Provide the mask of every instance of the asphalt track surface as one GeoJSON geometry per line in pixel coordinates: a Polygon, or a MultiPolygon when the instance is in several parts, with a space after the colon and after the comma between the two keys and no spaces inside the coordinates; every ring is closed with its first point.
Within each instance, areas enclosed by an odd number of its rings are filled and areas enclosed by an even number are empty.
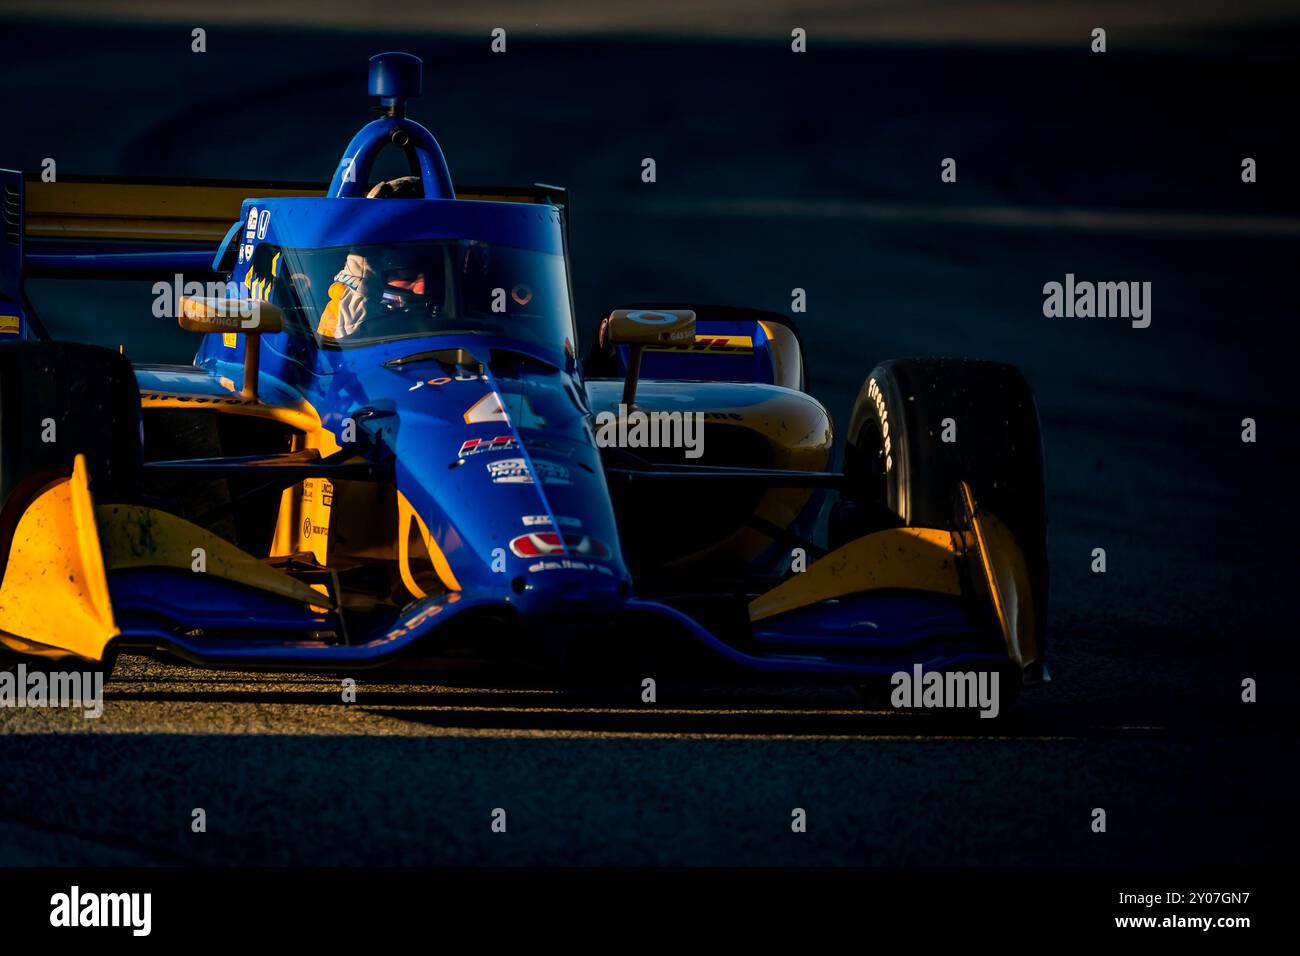
{"type": "MultiPolygon", "coordinates": [[[[573,188],[574,290],[587,329],[607,306],[650,298],[739,302],[788,311],[790,289],[806,288],[809,387],[841,422],[872,364],[902,354],[960,354],[1019,363],[1037,392],[1047,447],[1053,583],[1048,685],[1028,691],[1001,721],[957,721],[862,710],[851,689],[664,680],[655,706],[641,703],[636,679],[562,688],[507,675],[360,674],[357,702],[344,704],[337,675],[236,675],[123,657],[97,721],[66,711],[0,710],[0,863],[539,864],[1250,864],[1276,860],[1292,745],[1283,703],[1293,691],[1294,504],[1289,486],[1297,434],[1291,353],[1300,222],[1287,122],[1296,69],[1277,51],[1294,27],[1234,32],[1219,50],[1133,50],[1111,35],[1111,52],[827,45],[795,58],[784,42],[536,40],[493,58],[477,40],[211,28],[206,55],[190,54],[188,29],[2,22],[0,165],[117,175],[324,179],[364,113],[364,58],[394,47],[426,56],[426,95],[412,112],[435,131],[460,182],[557,182],[573,188]],[[1141,331],[1120,320],[1044,319],[1041,286],[1069,272],[1082,279],[1151,281],[1154,321],[1141,331]],[[959,159],[958,184],[939,183],[943,156],[959,159]],[[1259,160],[1260,182],[1240,183],[1241,157],[1259,160]],[[1239,701],[1244,677],[1259,680],[1261,704],[1239,701]],[[639,182],[644,156],[657,159],[658,183],[639,182]],[[1258,420],[1259,442],[1241,443],[1242,418],[1258,420]],[[1089,572],[1094,547],[1107,549],[1107,574],[1089,572]],[[1107,809],[1107,833],[1090,832],[1092,808],[1107,809]],[[808,832],[791,833],[792,808],[807,810],[808,832]],[[505,808],[508,833],[491,833],[490,813],[505,808]],[[207,833],[190,832],[193,808],[207,811],[207,833]]],[[[148,320],[149,285],[33,284],[32,293],[54,335],[124,345],[137,360],[185,360],[191,341],[148,320]]]]}

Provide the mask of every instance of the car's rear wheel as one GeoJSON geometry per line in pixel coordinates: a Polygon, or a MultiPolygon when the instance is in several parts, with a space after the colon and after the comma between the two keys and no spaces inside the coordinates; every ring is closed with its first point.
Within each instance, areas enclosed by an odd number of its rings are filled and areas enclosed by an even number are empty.
{"type": "Polygon", "coordinates": [[[901,359],[884,362],[870,373],[854,405],[845,450],[846,487],[831,517],[831,543],[838,544],[882,527],[897,525],[953,529],[957,526],[959,485],[966,480],[978,504],[1006,524],[1022,550],[1029,570],[1040,659],[1047,614],[1049,580],[1043,451],[1037,411],[1031,391],[1019,369],[1005,364],[961,359],[901,359]]]}
{"type": "Polygon", "coordinates": [[[85,454],[93,492],[98,500],[126,500],[138,491],[141,460],[141,422],[140,399],[134,373],[127,358],[112,350],[85,344],[29,341],[0,346],[0,507],[6,507],[17,489],[37,478],[69,474],[76,454],[85,454]]]}

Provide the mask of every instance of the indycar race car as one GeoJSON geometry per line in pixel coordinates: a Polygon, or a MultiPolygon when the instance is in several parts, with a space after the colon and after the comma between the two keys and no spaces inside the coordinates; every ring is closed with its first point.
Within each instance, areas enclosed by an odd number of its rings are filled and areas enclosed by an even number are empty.
{"type": "Polygon", "coordinates": [[[421,89],[421,61],[404,53],[372,57],[369,84],[381,114],[356,134],[327,185],[70,179],[47,183],[4,170],[0,294],[0,642],[11,660],[106,665],[124,649],[217,666],[343,669],[417,660],[618,658],[629,648],[674,644],[729,669],[866,681],[903,671],[998,671],[1017,684],[1042,679],[1048,586],[1043,458],[1036,407],[1023,375],[1006,364],[946,359],[890,360],[870,370],[837,450],[827,409],[806,392],[802,336],[790,317],[768,311],[665,301],[608,310],[586,355],[579,350],[567,255],[568,192],[554,187],[455,189],[438,142],[404,107],[421,89]],[[201,335],[192,365],[133,364],[116,350],[49,339],[24,289],[24,277],[143,278],[158,279],[150,321],[172,320],[201,335]],[[391,145],[409,160],[410,176],[375,181],[375,157],[391,145]]]}

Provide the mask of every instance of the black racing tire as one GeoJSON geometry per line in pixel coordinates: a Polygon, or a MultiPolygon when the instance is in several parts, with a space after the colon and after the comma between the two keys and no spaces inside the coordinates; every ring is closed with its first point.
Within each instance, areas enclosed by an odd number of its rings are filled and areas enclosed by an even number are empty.
{"type": "Polygon", "coordinates": [[[125,500],[136,492],[140,475],[142,438],[140,398],[134,373],[127,359],[115,351],[87,344],[28,341],[0,346],[0,505],[4,504],[17,487],[38,473],[67,474],[77,453],[86,455],[93,491],[104,500],[125,500]]]}
{"type": "Polygon", "coordinates": [[[872,371],[860,391],[851,416],[844,456],[846,485],[832,517],[831,543],[843,542],[878,527],[894,525],[956,529],[959,487],[963,480],[970,484],[976,502],[1006,524],[1024,553],[1030,576],[1040,659],[1047,619],[1049,580],[1044,459],[1039,418],[1031,390],[1020,370],[1008,364],[962,359],[926,358],[887,360],[872,371]],[[948,418],[947,431],[954,441],[943,441],[948,418]]]}
{"type": "MultiPolygon", "coordinates": [[[[26,508],[51,483],[71,473],[76,454],[85,454],[92,493],[97,503],[132,501],[138,496],[141,477],[141,417],[139,392],[130,362],[117,352],[90,345],[27,340],[0,346],[0,583],[8,564],[13,535],[26,508]]],[[[74,658],[54,663],[22,657],[31,666],[97,667],[74,658]]],[[[0,667],[18,656],[5,649],[0,655],[0,667]]]]}

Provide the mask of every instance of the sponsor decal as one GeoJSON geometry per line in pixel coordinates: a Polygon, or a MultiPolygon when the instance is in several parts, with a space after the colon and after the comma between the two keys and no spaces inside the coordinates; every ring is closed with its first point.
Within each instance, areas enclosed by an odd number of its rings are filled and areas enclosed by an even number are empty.
{"type": "MultiPolygon", "coordinates": [[[[634,310],[627,313],[627,319],[643,326],[669,326],[679,321],[679,315],[671,312],[648,310],[634,310]]],[[[661,342],[669,349],[678,345],[689,345],[694,339],[694,332],[690,329],[679,329],[659,333],[661,342]]],[[[599,334],[601,342],[605,342],[606,328],[610,319],[606,318],[602,323],[599,334]]]]}
{"type": "MultiPolygon", "coordinates": [[[[487,467],[493,483],[518,484],[533,484],[534,480],[526,461],[521,458],[511,458],[487,463],[487,467]]],[[[535,459],[533,465],[537,476],[543,485],[571,485],[572,481],[567,467],[556,463],[535,459]]]]}
{"type": "Polygon", "coordinates": [[[471,439],[464,441],[457,456],[463,458],[482,453],[517,449],[517,442],[513,435],[506,435],[487,439],[471,439]]]}
{"type": "Polygon", "coordinates": [[[19,334],[21,320],[19,316],[15,315],[0,315],[0,334],[10,334],[15,335],[19,334]]]}
{"type": "Polygon", "coordinates": [[[245,261],[251,262],[253,256],[254,244],[257,238],[257,228],[259,216],[259,211],[257,207],[250,207],[244,233],[244,241],[241,245],[238,261],[241,265],[245,261]]]}
{"type": "Polygon", "coordinates": [[[533,458],[533,468],[544,485],[568,485],[572,484],[569,470],[566,466],[540,459],[533,458]]]}
{"type": "Polygon", "coordinates": [[[502,403],[499,395],[495,392],[491,392],[480,399],[464,413],[463,417],[466,424],[479,424],[493,422],[500,422],[509,423],[508,415],[502,403]]]}
{"type": "Polygon", "coordinates": [[[345,266],[334,277],[333,281],[341,284],[354,292],[361,293],[363,280],[361,276],[352,274],[345,266]]]}
{"type": "Polygon", "coordinates": [[[329,529],[328,525],[323,526],[317,524],[313,524],[310,517],[304,517],[302,527],[302,537],[305,539],[310,538],[313,534],[318,535],[328,535],[329,529]]]}
{"type": "Polygon", "coordinates": [[[493,483],[524,484],[529,484],[533,483],[531,474],[528,469],[525,461],[521,458],[513,458],[486,464],[493,483]]]}
{"type": "Polygon", "coordinates": [[[427,385],[432,386],[440,386],[448,383],[453,380],[449,377],[441,376],[424,381],[418,382],[411,386],[407,391],[415,391],[427,385]]]}
{"type": "Polygon", "coordinates": [[[706,336],[696,336],[693,341],[676,344],[668,344],[647,346],[647,351],[673,351],[704,352],[726,354],[753,354],[753,341],[751,336],[741,335],[708,335],[706,336]]]}
{"type": "MultiPolygon", "coordinates": [[[[509,426],[512,420],[510,412],[505,408],[501,393],[494,391],[484,396],[462,415],[466,424],[483,424],[499,422],[509,426]]],[[[516,414],[520,415],[520,420],[515,423],[520,427],[534,429],[546,426],[546,419],[536,413],[527,397],[516,394],[511,396],[517,400],[516,414]]]]}
{"type": "MultiPolygon", "coordinates": [[[[445,606],[444,604],[435,604],[424,609],[396,628],[390,631],[386,636],[388,640],[395,640],[416,629],[438,614],[442,612],[445,606]]],[[[455,595],[450,595],[447,603],[452,603],[459,598],[455,595]]]]}
{"type": "Polygon", "coordinates": [[[529,558],[568,553],[588,557],[605,558],[609,556],[609,551],[602,541],[580,534],[564,534],[562,541],[560,533],[552,532],[535,532],[519,536],[511,540],[510,549],[517,557],[529,558]]]}
{"type": "Polygon", "coordinates": [[[571,570],[596,572],[610,576],[614,576],[614,572],[606,566],[584,561],[578,561],[566,558],[559,559],[539,561],[529,565],[527,570],[532,573],[561,570],[571,570]]]}
{"type": "MultiPolygon", "coordinates": [[[[530,527],[535,526],[548,526],[552,524],[551,516],[547,515],[526,515],[521,518],[523,524],[530,527]]],[[[564,527],[581,527],[581,521],[577,518],[557,515],[553,517],[557,524],[564,527]]]]}

